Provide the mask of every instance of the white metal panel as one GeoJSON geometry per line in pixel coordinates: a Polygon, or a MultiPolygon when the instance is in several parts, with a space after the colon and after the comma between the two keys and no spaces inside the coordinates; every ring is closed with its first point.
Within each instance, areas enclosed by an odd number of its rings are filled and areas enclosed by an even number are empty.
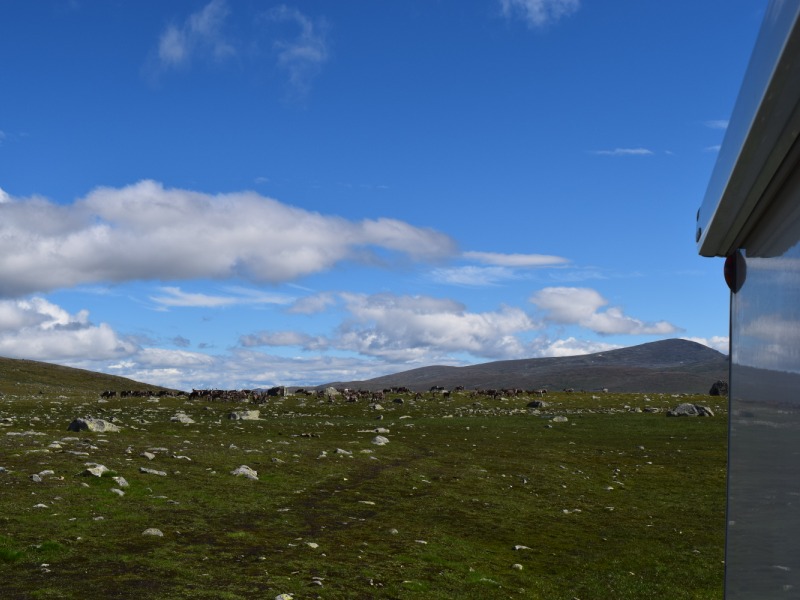
{"type": "Polygon", "coordinates": [[[769,6],[702,205],[697,214],[696,239],[699,253],[704,256],[726,256],[736,249],[780,187],[782,179],[795,168],[785,162],[800,132],[800,0],[772,0],[769,6]]]}

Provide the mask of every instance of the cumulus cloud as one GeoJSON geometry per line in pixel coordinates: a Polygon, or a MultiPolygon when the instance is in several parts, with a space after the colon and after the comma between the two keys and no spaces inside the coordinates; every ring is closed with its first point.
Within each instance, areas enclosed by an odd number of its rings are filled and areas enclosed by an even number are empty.
{"type": "Polygon", "coordinates": [[[337,298],[335,294],[327,292],[316,294],[298,299],[287,308],[287,312],[297,314],[303,314],[310,315],[323,312],[333,305],[337,302],[337,298]]]}
{"type": "Polygon", "coordinates": [[[318,73],[321,67],[328,59],[329,54],[326,36],[327,28],[324,20],[314,21],[296,9],[281,5],[269,11],[265,15],[268,21],[294,24],[297,29],[295,36],[275,41],[274,46],[277,53],[278,66],[287,72],[290,84],[294,92],[299,95],[305,95],[308,91],[312,80],[318,73]]]}
{"type": "Polygon", "coordinates": [[[529,300],[545,313],[547,321],[565,325],[578,325],[604,335],[618,334],[641,335],[646,334],[663,335],[677,332],[678,328],[665,321],[649,323],[627,316],[617,307],[610,307],[602,311],[600,309],[609,303],[596,290],[589,288],[561,287],[547,287],[533,294],[529,300]]]}
{"type": "Polygon", "coordinates": [[[331,299],[332,294],[326,294],[318,309],[341,303],[347,315],[337,329],[326,336],[314,336],[294,331],[264,331],[239,337],[242,347],[271,346],[299,346],[305,351],[331,349],[400,364],[429,362],[453,363],[452,354],[466,353],[476,357],[495,358],[522,358],[529,355],[529,349],[520,339],[519,335],[539,327],[525,312],[517,308],[503,307],[499,310],[477,313],[467,311],[465,306],[451,299],[422,296],[404,296],[386,293],[372,295],[341,292],[331,299]]]}
{"type": "Polygon", "coordinates": [[[644,156],[653,155],[653,151],[645,148],[616,148],[612,150],[599,150],[591,152],[596,155],[609,156],[644,156]]]}
{"type": "Polygon", "coordinates": [[[162,68],[175,68],[187,65],[193,56],[201,55],[211,57],[215,60],[221,60],[236,53],[234,48],[225,38],[222,32],[223,25],[229,11],[226,2],[222,0],[212,0],[200,10],[192,14],[180,25],[170,25],[160,36],[158,46],[158,59],[162,68]]]}
{"type": "MultiPolygon", "coordinates": [[[[243,278],[258,282],[283,283],[332,268],[338,262],[371,256],[375,250],[386,250],[418,260],[437,260],[455,253],[455,242],[444,234],[391,219],[351,221],[290,206],[252,192],[212,195],[177,189],[167,189],[152,180],[121,188],[99,188],[71,205],[58,205],[42,199],[13,199],[0,205],[0,296],[15,296],[97,282],[118,282],[134,280],[182,280],[196,278],[243,278]]],[[[161,299],[177,302],[179,294],[172,292],[161,299]]]]}
{"type": "Polygon", "coordinates": [[[580,8],[580,0],[500,0],[501,9],[505,17],[519,17],[533,27],[541,27],[573,14],[580,8]]]}
{"type": "Polygon", "coordinates": [[[339,347],[365,355],[386,357],[395,360],[417,361],[423,358],[454,352],[464,352],[483,357],[503,358],[524,356],[526,350],[517,335],[538,327],[525,312],[517,308],[505,307],[493,312],[473,313],[467,311],[463,305],[453,300],[419,296],[399,296],[392,294],[365,295],[348,293],[341,295],[352,318],[340,328],[337,341],[339,347]]]}
{"type": "Polygon", "coordinates": [[[240,342],[243,347],[268,346],[298,346],[307,351],[317,351],[329,348],[329,343],[323,336],[312,336],[300,332],[292,331],[273,331],[241,336],[240,342]]]}
{"type": "Polygon", "coordinates": [[[536,355],[540,357],[558,357],[582,355],[602,352],[619,348],[617,345],[594,341],[584,340],[579,340],[573,337],[564,339],[548,340],[541,340],[535,344],[536,350],[536,355]]]}
{"type": "Polygon", "coordinates": [[[137,350],[135,344],[117,335],[108,324],[95,325],[90,322],[88,312],[83,310],[73,314],[42,298],[0,301],[0,355],[8,357],[47,361],[68,359],[78,356],[92,360],[100,360],[129,355],[137,350]]]}

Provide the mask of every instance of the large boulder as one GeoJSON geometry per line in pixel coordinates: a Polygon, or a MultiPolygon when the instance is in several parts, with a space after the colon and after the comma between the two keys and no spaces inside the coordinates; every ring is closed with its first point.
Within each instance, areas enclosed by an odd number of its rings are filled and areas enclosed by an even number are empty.
{"type": "Polygon", "coordinates": [[[713,411],[708,407],[702,405],[698,405],[690,403],[683,403],[671,410],[667,411],[666,416],[671,417],[694,417],[699,416],[703,417],[710,416],[714,416],[713,411]]]}
{"type": "Polygon", "coordinates": [[[116,432],[120,431],[119,427],[109,421],[92,417],[83,417],[81,418],[77,418],[69,424],[67,430],[77,432],[83,431],[102,432],[116,432]]]}
{"type": "Polygon", "coordinates": [[[722,380],[717,380],[712,386],[709,392],[709,395],[714,396],[728,396],[729,387],[727,382],[722,380]]]}
{"type": "Polygon", "coordinates": [[[231,420],[260,420],[260,410],[243,410],[241,411],[234,411],[229,414],[228,417],[231,420]]]}

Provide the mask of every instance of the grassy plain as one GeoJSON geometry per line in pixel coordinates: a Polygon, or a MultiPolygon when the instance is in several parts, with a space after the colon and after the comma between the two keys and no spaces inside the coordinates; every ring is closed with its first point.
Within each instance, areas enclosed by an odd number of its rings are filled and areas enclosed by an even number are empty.
{"type": "Polygon", "coordinates": [[[0,598],[272,598],[284,592],[298,599],[388,598],[671,599],[722,598],[727,416],[723,398],[632,394],[549,394],[548,406],[537,413],[526,407],[530,396],[493,399],[459,392],[448,399],[428,394],[414,403],[412,395],[388,395],[378,410],[365,401],[350,403],[298,396],[275,400],[260,407],[261,421],[229,420],[228,413],[248,406],[173,398],[102,399],[73,382],[40,390],[11,388],[0,400],[0,598]],[[122,428],[118,433],[67,432],[67,425],[78,416],[113,417],[122,428]],[[707,404],[717,413],[713,418],[666,418],[664,411],[683,401],[707,404]],[[81,475],[87,462],[104,464],[112,473],[102,477],[81,475]],[[257,482],[230,473],[242,464],[258,471],[257,482]],[[183,424],[169,420],[183,411],[196,423],[183,424]],[[387,445],[375,445],[376,428],[384,428],[387,445]],[[159,528],[164,537],[142,535],[147,528],[159,528]],[[130,486],[121,489],[111,475],[123,476],[130,486]],[[140,467],[164,471],[166,476],[140,473],[140,467]],[[662,409],[661,413],[633,412],[649,407],[662,409]]]}

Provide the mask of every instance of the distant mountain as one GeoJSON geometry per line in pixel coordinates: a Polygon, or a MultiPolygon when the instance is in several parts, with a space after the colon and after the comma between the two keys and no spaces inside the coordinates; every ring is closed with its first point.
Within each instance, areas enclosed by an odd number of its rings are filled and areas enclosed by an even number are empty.
{"type": "Polygon", "coordinates": [[[334,386],[370,390],[376,390],[403,386],[415,391],[424,391],[433,386],[442,386],[449,389],[462,385],[467,389],[489,389],[510,388],[559,390],[566,388],[593,390],[605,388],[616,392],[682,393],[707,393],[716,380],[728,380],[728,356],[698,343],[680,339],[669,339],[605,352],[575,356],[498,361],[462,367],[440,366],[424,367],[363,381],[335,382],[320,387],[334,386]]]}

